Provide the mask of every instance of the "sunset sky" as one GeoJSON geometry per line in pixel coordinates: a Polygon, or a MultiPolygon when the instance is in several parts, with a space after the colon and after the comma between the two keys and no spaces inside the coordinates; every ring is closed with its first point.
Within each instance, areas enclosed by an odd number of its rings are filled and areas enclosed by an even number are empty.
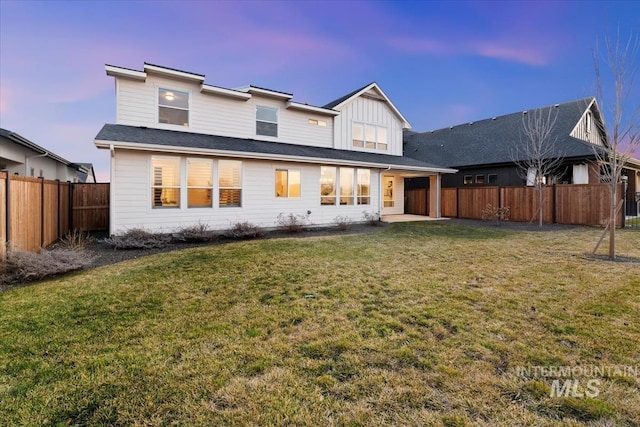
{"type": "MultiPolygon", "coordinates": [[[[417,131],[425,131],[593,95],[594,77],[591,49],[607,34],[627,36],[633,31],[640,34],[640,2],[603,1],[459,2],[281,1],[197,1],[165,2],[101,1],[45,2],[0,0],[0,127],[11,130],[69,160],[94,163],[99,182],[108,180],[109,153],[95,148],[92,140],[104,124],[115,122],[114,79],[105,75],[105,63],[140,70],[146,62],[206,75],[206,83],[229,88],[250,84],[295,94],[293,100],[320,106],[375,80],[417,131]]],[[[634,99],[640,99],[640,87],[634,99]]]]}

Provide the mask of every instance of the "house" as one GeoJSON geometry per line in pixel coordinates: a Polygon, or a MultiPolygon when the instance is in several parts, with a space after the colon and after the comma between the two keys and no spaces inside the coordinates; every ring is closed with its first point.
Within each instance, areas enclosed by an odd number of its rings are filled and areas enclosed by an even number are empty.
{"type": "MultiPolygon", "coordinates": [[[[467,123],[433,131],[420,133],[404,131],[405,155],[420,160],[428,159],[438,164],[457,169],[457,173],[442,176],[442,187],[465,187],[533,185],[534,177],[523,172],[515,160],[525,160],[517,157],[513,147],[521,142],[524,137],[523,122],[535,110],[529,110],[467,123]]],[[[550,138],[554,143],[554,157],[563,157],[562,163],[554,177],[544,177],[545,183],[576,184],[595,184],[601,182],[600,166],[597,162],[594,150],[605,143],[601,115],[595,99],[591,97],[545,107],[538,109],[543,117],[556,117],[550,138]]],[[[640,192],[640,161],[631,158],[624,173],[628,178],[628,194],[640,192]]],[[[429,183],[421,179],[411,179],[406,182],[407,188],[426,188],[429,183]]]]}
{"type": "MultiPolygon", "coordinates": [[[[410,129],[410,124],[377,84],[371,83],[323,106],[315,106],[297,102],[290,93],[254,86],[231,89],[207,84],[203,75],[146,63],[141,71],[106,64],[106,73],[115,79],[116,101],[116,123],[105,125],[95,138],[95,146],[111,151],[110,230],[114,234],[136,227],[143,227],[156,231],[170,231],[176,228],[204,223],[215,229],[225,229],[236,223],[246,221],[262,227],[274,227],[280,214],[308,215],[313,225],[331,225],[339,217],[357,221],[363,220],[363,213],[387,215],[404,213],[404,180],[420,176],[439,188],[442,175],[455,170],[403,155],[403,131],[410,129]]],[[[435,193],[430,216],[439,217],[439,194],[435,193]]]]}
{"type": "Polygon", "coordinates": [[[93,167],[90,163],[73,163],[38,145],[12,131],[0,128],[0,170],[7,170],[9,174],[33,177],[42,177],[46,179],[75,182],[95,182],[93,167]]]}

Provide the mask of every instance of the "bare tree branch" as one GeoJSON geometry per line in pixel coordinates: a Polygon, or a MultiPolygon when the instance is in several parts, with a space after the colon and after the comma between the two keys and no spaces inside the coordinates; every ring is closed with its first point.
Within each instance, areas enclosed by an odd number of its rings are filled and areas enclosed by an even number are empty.
{"type": "Polygon", "coordinates": [[[552,182],[562,165],[564,158],[564,153],[557,145],[557,137],[552,134],[557,121],[558,111],[556,107],[548,107],[523,113],[520,142],[510,147],[510,156],[512,160],[518,167],[519,175],[527,180],[527,185],[534,185],[538,193],[538,208],[537,212],[540,229],[543,222],[543,187],[548,177],[552,182]]]}
{"type": "Polygon", "coordinates": [[[640,146],[640,99],[636,93],[635,80],[640,69],[640,40],[632,35],[624,43],[618,33],[614,40],[608,34],[604,39],[604,48],[600,48],[597,42],[593,50],[593,58],[596,83],[596,100],[603,114],[601,121],[597,122],[599,130],[604,138],[604,146],[594,145],[594,153],[597,161],[601,166],[601,178],[610,185],[611,205],[609,223],[610,240],[609,245],[609,258],[615,259],[615,240],[617,188],[621,180],[623,169],[634,153],[640,146]]]}

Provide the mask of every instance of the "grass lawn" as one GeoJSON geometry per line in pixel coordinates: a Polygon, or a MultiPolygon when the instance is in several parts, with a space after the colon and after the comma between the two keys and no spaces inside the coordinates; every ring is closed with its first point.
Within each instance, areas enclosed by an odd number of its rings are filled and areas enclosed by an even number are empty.
{"type": "MultiPolygon", "coordinates": [[[[640,370],[640,263],[611,262],[587,257],[602,230],[583,228],[558,231],[528,232],[427,222],[395,224],[378,233],[297,239],[293,238],[242,242],[157,255],[108,266],[0,294],[0,425],[339,425],[360,426],[415,425],[457,426],[470,425],[547,425],[640,426],[640,381],[635,375],[613,371],[593,377],[576,376],[579,392],[588,391],[587,379],[598,380],[596,397],[550,396],[553,377],[522,373],[518,367],[632,367],[640,370]]],[[[640,231],[618,231],[619,254],[640,260],[640,231]]]]}

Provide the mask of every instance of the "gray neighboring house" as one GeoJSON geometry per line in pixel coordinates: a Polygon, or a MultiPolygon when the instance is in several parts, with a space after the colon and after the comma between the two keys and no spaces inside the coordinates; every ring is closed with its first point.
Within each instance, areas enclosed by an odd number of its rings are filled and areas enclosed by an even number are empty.
{"type": "MultiPolygon", "coordinates": [[[[507,186],[532,185],[522,173],[512,158],[512,147],[524,138],[522,131],[523,125],[523,116],[534,110],[529,110],[458,125],[434,131],[421,133],[411,132],[404,132],[404,148],[405,156],[423,160],[427,159],[434,163],[457,169],[459,173],[442,176],[442,187],[507,186]]],[[[605,138],[601,131],[601,116],[594,98],[590,97],[542,108],[544,116],[551,109],[557,112],[557,118],[552,137],[556,142],[556,156],[564,157],[563,163],[555,177],[546,177],[546,183],[573,184],[592,184],[600,182],[600,170],[593,150],[604,144],[605,138]]],[[[624,173],[629,177],[629,192],[640,191],[640,161],[632,159],[624,173]]],[[[405,183],[407,188],[424,188],[426,183],[418,178],[405,183]]]]}
{"type": "Polygon", "coordinates": [[[75,182],[84,182],[91,183],[96,182],[92,163],[73,163],[42,147],[14,132],[0,128],[0,170],[7,170],[12,175],[18,175],[32,177],[42,177],[46,179],[75,182]]]}

